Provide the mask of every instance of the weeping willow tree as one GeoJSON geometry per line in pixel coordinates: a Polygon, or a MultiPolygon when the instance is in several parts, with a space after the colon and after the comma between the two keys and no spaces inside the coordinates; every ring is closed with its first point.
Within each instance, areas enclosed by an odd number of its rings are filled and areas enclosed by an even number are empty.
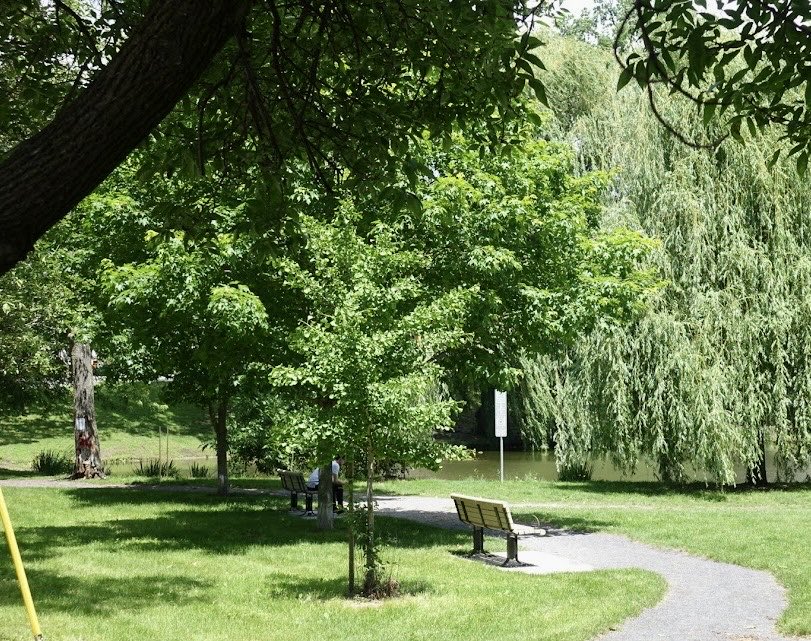
{"type": "MultiPolygon", "coordinates": [[[[606,195],[604,226],[633,226],[662,242],[653,259],[666,284],[651,302],[648,313],[628,326],[602,324],[560,356],[527,363],[520,404],[524,438],[535,447],[554,440],[559,469],[576,468],[586,461],[603,455],[628,472],[642,459],[654,462],[662,479],[679,481],[698,476],[728,484],[736,482],[736,467],[747,469],[750,481],[766,483],[766,449],[773,451],[778,474],[787,479],[809,464],[811,453],[811,184],[797,177],[792,164],[766,166],[779,141],[769,134],[745,136],[742,144],[730,141],[716,154],[686,147],[669,135],[654,118],[641,92],[615,93],[617,75],[607,52],[580,42],[559,39],[549,47],[546,81],[559,135],[575,145],[582,168],[612,170],[614,179],[606,195]]],[[[665,120],[694,139],[710,135],[694,107],[662,94],[656,103],[665,120]]]]}

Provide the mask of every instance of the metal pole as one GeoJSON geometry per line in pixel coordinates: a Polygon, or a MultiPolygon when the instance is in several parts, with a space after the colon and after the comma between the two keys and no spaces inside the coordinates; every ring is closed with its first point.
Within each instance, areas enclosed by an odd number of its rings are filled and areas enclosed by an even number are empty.
{"type": "Polygon", "coordinates": [[[5,501],[1,487],[0,489],[0,516],[8,545],[12,558],[27,615],[30,627],[35,639],[39,641],[43,638],[37,617],[33,601],[22,561],[16,541],[5,501]]]}
{"type": "Polygon", "coordinates": [[[499,437],[500,445],[500,481],[503,482],[504,478],[504,453],[503,444],[504,440],[503,437],[499,437]]]}

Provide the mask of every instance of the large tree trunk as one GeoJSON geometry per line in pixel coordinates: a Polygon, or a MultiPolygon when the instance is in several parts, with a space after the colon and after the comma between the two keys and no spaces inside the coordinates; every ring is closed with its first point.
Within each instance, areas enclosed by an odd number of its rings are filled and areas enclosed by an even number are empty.
{"type": "Polygon", "coordinates": [[[96,419],[94,399],[94,384],[92,351],[89,345],[82,343],[74,343],[71,347],[71,367],[74,386],[74,423],[75,457],[73,478],[85,478],[104,477],[101,457],[96,419]]]}
{"type": "Polygon", "coordinates": [[[108,176],[171,110],[187,92],[236,29],[250,4],[249,0],[154,0],[143,20],[120,50],[75,100],[60,111],[51,123],[34,136],[17,146],[0,165],[0,275],[24,258],[39,237],[63,217],[108,176]]]}
{"type": "Polygon", "coordinates": [[[213,405],[209,405],[209,415],[212,426],[215,433],[216,441],[217,475],[217,493],[222,496],[227,496],[229,492],[229,486],[227,456],[228,447],[227,438],[227,422],[228,400],[220,400],[216,407],[213,405]]]}
{"type": "Polygon", "coordinates": [[[320,468],[319,473],[318,496],[318,516],[317,523],[318,529],[329,530],[333,528],[334,524],[334,519],[332,495],[332,467],[331,460],[329,465],[320,468]]]}

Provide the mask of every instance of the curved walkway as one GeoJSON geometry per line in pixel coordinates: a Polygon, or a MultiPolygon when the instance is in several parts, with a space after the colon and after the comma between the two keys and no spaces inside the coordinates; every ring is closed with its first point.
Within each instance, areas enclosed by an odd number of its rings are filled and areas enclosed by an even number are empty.
{"type": "MultiPolygon", "coordinates": [[[[789,641],[776,631],[774,624],[786,606],[785,591],[769,573],[713,561],[673,550],[661,549],[616,535],[597,533],[581,534],[551,528],[545,537],[522,537],[519,542],[519,559],[537,564],[540,572],[545,565],[567,571],[581,571],[589,569],[640,568],[658,573],[667,580],[668,590],[661,602],[615,630],[600,637],[600,641],[789,641]]],[[[446,528],[469,529],[458,520],[452,500],[435,498],[378,496],[379,513],[446,528]]]]}
{"type": "MultiPolygon", "coordinates": [[[[509,570],[537,573],[599,569],[640,568],[658,573],[667,581],[668,589],[662,601],[613,631],[599,637],[598,641],[800,641],[779,634],[773,625],[786,606],[785,591],[769,573],[713,561],[674,550],[664,549],[633,541],[623,536],[600,533],[576,533],[550,526],[546,536],[522,536],[519,542],[519,559],[533,565],[509,570]]],[[[377,496],[379,514],[420,522],[448,529],[470,529],[460,522],[451,499],[407,496],[377,496]]],[[[83,484],[79,482],[36,479],[10,479],[0,481],[0,486],[32,487],[157,489],[184,492],[213,492],[211,487],[179,486],[129,486],[112,483],[83,484]]],[[[281,494],[277,492],[234,489],[234,494],[281,494]]]]}

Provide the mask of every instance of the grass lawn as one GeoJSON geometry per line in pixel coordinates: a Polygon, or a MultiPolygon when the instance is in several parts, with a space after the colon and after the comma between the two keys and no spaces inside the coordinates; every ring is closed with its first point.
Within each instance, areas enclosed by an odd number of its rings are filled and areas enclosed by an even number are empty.
{"type": "MultiPolygon", "coordinates": [[[[470,534],[444,531],[381,517],[380,530],[386,545],[384,556],[407,595],[380,603],[345,600],[346,548],[343,531],[319,532],[312,521],[286,515],[286,499],[267,497],[239,497],[224,501],[208,495],[120,490],[4,489],[23,555],[44,633],[49,640],[141,641],[145,639],[310,641],[325,635],[337,640],[425,640],[538,639],[572,641],[591,638],[658,601],[665,587],[657,575],[640,571],[608,571],[539,577],[505,572],[465,560],[458,554],[470,548],[470,534]]],[[[0,641],[19,641],[30,637],[10,561],[4,551],[0,556],[0,641]]]]}
{"type": "Polygon", "coordinates": [[[378,488],[389,493],[446,496],[453,492],[503,499],[517,505],[512,510],[518,519],[531,523],[535,515],[541,520],[580,529],[609,531],[627,534],[635,539],[680,549],[718,560],[769,571],[789,590],[789,606],[777,625],[781,632],[792,635],[811,635],[811,484],[767,490],[738,490],[721,492],[698,486],[680,489],[654,483],[599,482],[568,483],[527,480],[503,482],[473,480],[461,481],[415,480],[383,483],[378,488]]]}
{"type": "MultiPolygon", "coordinates": [[[[102,456],[105,463],[126,459],[157,458],[159,445],[158,428],[163,434],[161,441],[165,458],[166,430],[169,429],[169,455],[183,471],[182,459],[213,455],[213,451],[202,452],[201,446],[210,440],[212,430],[202,410],[192,405],[177,403],[168,406],[161,401],[159,385],[136,385],[108,386],[101,384],[96,388],[96,409],[101,438],[102,456]]],[[[0,467],[15,470],[29,469],[34,456],[44,450],[73,453],[72,410],[72,399],[67,393],[63,399],[28,408],[25,412],[0,414],[0,467]]],[[[133,467],[130,462],[122,466],[128,473],[133,467]]]]}

